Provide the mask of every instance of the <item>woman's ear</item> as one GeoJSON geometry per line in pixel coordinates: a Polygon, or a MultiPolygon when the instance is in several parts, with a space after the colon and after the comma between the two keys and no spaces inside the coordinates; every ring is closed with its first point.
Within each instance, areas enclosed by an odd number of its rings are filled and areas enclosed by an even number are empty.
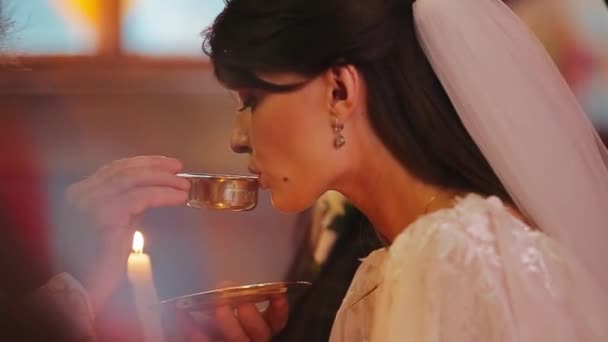
{"type": "Polygon", "coordinates": [[[362,99],[361,86],[362,79],[356,69],[353,65],[344,65],[342,66],[336,66],[330,69],[328,73],[331,94],[330,95],[330,114],[345,122],[357,109],[362,99]]]}

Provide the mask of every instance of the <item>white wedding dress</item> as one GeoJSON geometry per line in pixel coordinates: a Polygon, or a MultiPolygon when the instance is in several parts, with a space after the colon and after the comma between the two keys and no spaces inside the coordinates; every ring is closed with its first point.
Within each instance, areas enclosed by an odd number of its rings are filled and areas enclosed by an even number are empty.
{"type": "Polygon", "coordinates": [[[389,248],[375,251],[362,261],[337,315],[331,335],[330,342],[382,341],[419,342],[491,342],[514,341],[537,342],[608,341],[608,299],[589,275],[568,251],[542,232],[533,230],[517,218],[495,197],[485,198],[471,194],[457,202],[453,208],[441,210],[421,217],[402,232],[389,248]]]}

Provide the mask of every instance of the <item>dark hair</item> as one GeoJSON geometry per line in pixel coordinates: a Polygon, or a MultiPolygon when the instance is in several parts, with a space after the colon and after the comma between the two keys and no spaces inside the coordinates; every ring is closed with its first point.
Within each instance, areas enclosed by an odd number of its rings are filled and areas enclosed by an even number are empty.
{"type": "Polygon", "coordinates": [[[426,58],[418,42],[413,22],[412,0],[228,0],[225,8],[205,34],[203,49],[210,58],[219,81],[229,88],[254,88],[272,92],[290,91],[299,85],[279,85],[268,83],[255,75],[260,72],[293,72],[312,78],[337,65],[354,65],[367,84],[369,118],[375,131],[384,144],[401,163],[415,176],[421,180],[444,188],[498,196],[511,203],[509,195],[462,124],[454,108],[426,58]]]}

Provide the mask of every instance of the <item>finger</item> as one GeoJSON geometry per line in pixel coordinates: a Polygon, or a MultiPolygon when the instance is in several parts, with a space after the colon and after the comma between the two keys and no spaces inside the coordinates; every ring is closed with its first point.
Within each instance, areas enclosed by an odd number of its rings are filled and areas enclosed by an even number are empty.
{"type": "Polygon", "coordinates": [[[276,295],[272,295],[270,298],[270,302],[267,310],[264,312],[264,316],[269,325],[273,335],[279,332],[284,329],[287,323],[289,311],[289,307],[287,297],[285,294],[280,294],[276,295]]]}
{"type": "Polygon", "coordinates": [[[173,187],[177,189],[186,190],[190,189],[190,181],[182,177],[178,177],[175,173],[167,171],[143,167],[132,167],[121,170],[109,177],[104,185],[114,185],[120,193],[128,190],[133,187],[144,185],[153,185],[173,187]]]}
{"type": "Polygon", "coordinates": [[[237,317],[243,329],[248,337],[254,342],[258,341],[263,342],[269,341],[272,336],[272,332],[267,322],[254,304],[250,303],[246,303],[238,306],[237,310],[238,314],[237,317]]]}
{"type": "Polygon", "coordinates": [[[156,207],[184,205],[188,197],[188,192],[165,187],[143,187],[132,190],[128,192],[118,200],[107,203],[92,203],[97,208],[94,212],[96,221],[103,226],[110,228],[125,228],[130,226],[145,210],[156,207]]]}
{"type": "Polygon", "coordinates": [[[162,170],[175,173],[181,170],[183,167],[182,163],[177,159],[163,156],[153,155],[151,156],[139,156],[121,159],[112,162],[101,169],[100,170],[102,174],[111,174],[113,170],[132,167],[154,168],[155,169],[162,170]]]}
{"type": "Polygon", "coordinates": [[[128,168],[116,173],[102,184],[94,191],[87,195],[83,195],[82,201],[85,203],[95,202],[97,200],[110,200],[134,188],[140,187],[151,186],[171,187],[178,190],[189,191],[190,185],[189,181],[172,173],[141,167],[136,168],[128,168]]]}
{"type": "Polygon", "coordinates": [[[157,156],[139,156],[115,161],[104,167],[103,167],[91,177],[89,182],[85,182],[83,186],[83,191],[90,191],[106,183],[118,173],[126,169],[141,169],[139,168],[161,171],[174,174],[178,172],[182,169],[182,163],[176,159],[157,156]]]}
{"type": "Polygon", "coordinates": [[[169,331],[171,334],[170,338],[171,340],[199,342],[210,342],[212,341],[211,337],[207,335],[196,325],[187,312],[175,308],[171,313],[172,316],[169,331]]]}
{"type": "Polygon", "coordinates": [[[217,327],[223,339],[223,340],[232,342],[249,341],[247,336],[241,326],[231,307],[229,306],[221,306],[215,309],[215,316],[217,323],[217,327]]]}
{"type": "Polygon", "coordinates": [[[137,216],[141,214],[147,209],[166,206],[172,206],[183,205],[186,203],[188,196],[188,192],[183,190],[179,190],[171,188],[154,186],[156,187],[137,188],[132,190],[127,193],[127,198],[134,203],[131,207],[131,211],[130,212],[132,216],[137,216]]]}
{"type": "Polygon", "coordinates": [[[105,183],[108,179],[121,170],[129,168],[145,168],[168,172],[169,173],[176,173],[182,170],[182,163],[177,159],[160,156],[138,156],[114,161],[100,168],[92,175],[74,185],[71,190],[71,196],[80,197],[84,194],[90,193],[94,189],[105,183]]]}

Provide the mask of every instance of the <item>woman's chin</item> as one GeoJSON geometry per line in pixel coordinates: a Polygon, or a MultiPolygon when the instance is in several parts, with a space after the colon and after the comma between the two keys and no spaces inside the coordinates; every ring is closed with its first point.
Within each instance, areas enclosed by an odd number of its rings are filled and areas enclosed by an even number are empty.
{"type": "Polygon", "coordinates": [[[301,198],[299,200],[298,196],[292,194],[287,196],[275,193],[271,191],[271,203],[274,208],[284,213],[300,212],[305,210],[312,206],[315,200],[307,201],[302,201],[301,198]]]}

